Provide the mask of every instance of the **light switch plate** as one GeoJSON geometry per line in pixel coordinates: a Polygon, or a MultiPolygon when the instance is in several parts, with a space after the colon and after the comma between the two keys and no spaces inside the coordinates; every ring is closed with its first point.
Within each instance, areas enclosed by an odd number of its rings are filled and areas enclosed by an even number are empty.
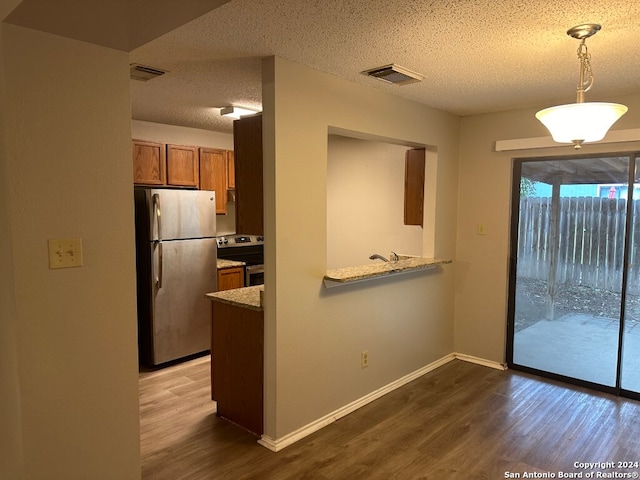
{"type": "Polygon", "coordinates": [[[49,259],[49,268],[52,269],[78,267],[82,266],[82,243],[81,238],[72,238],[68,239],[48,239],[49,259]]]}
{"type": "Polygon", "coordinates": [[[481,223],[477,225],[477,234],[480,235],[486,235],[486,225],[482,223],[481,223]]]}

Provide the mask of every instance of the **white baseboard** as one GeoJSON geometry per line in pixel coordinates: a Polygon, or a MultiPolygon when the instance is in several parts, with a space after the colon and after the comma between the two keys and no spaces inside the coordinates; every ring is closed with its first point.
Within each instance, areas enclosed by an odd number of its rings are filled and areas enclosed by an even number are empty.
{"type": "Polygon", "coordinates": [[[453,353],[454,357],[457,359],[468,362],[500,370],[507,370],[506,364],[504,364],[464,354],[458,353],[453,353]]]}
{"type": "Polygon", "coordinates": [[[386,394],[455,359],[454,353],[452,353],[405,376],[352,402],[317,420],[279,439],[274,439],[264,434],[257,442],[272,451],[277,452],[303,438],[313,433],[386,394]]]}
{"type": "Polygon", "coordinates": [[[338,409],[333,412],[310,423],[305,426],[278,439],[274,439],[264,434],[258,442],[261,445],[274,452],[277,452],[362,407],[400,387],[456,359],[484,366],[501,370],[506,370],[505,366],[499,363],[463,354],[455,353],[451,353],[391,383],[364,396],[357,400],[338,409]]]}

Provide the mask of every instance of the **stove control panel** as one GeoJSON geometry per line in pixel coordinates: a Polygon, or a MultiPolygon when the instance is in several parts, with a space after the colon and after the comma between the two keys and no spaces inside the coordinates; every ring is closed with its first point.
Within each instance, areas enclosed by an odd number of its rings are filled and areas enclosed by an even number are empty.
{"type": "Polygon", "coordinates": [[[235,234],[233,235],[229,235],[218,237],[217,240],[218,248],[240,247],[245,246],[262,245],[264,242],[264,236],[244,235],[235,234]]]}

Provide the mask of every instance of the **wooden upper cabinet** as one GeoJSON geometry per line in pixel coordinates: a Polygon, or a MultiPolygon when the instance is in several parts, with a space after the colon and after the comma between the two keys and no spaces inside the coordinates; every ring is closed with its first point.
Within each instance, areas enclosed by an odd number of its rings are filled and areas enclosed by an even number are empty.
{"type": "Polygon", "coordinates": [[[234,120],[234,144],[236,191],[236,232],[240,234],[253,235],[264,235],[263,216],[263,162],[262,139],[262,115],[256,115],[234,120]]]}
{"type": "Polygon", "coordinates": [[[167,184],[173,186],[192,187],[197,188],[199,184],[199,166],[198,151],[197,147],[168,144],[167,147],[167,184]]]}
{"type": "Polygon", "coordinates": [[[405,162],[404,222],[405,225],[418,225],[423,226],[424,198],[425,164],[425,149],[414,149],[406,151],[405,162]]]}
{"type": "Polygon", "coordinates": [[[227,151],[222,149],[200,148],[199,151],[200,173],[200,189],[207,190],[214,190],[216,193],[216,214],[227,214],[227,181],[228,177],[227,156],[227,151]]]}
{"type": "Polygon", "coordinates": [[[138,140],[133,140],[133,176],[135,184],[154,185],[166,185],[166,167],[165,144],[138,140]]]}
{"type": "Polygon", "coordinates": [[[227,167],[228,179],[227,181],[228,185],[228,189],[235,189],[235,164],[234,151],[227,151],[227,167]]]}

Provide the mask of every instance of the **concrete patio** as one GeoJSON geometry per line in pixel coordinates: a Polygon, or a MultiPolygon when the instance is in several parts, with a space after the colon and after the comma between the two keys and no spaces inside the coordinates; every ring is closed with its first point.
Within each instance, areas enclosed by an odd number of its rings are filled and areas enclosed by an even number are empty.
{"type": "MultiPolygon", "coordinates": [[[[577,314],[565,316],[555,320],[542,320],[516,333],[514,340],[514,363],[608,386],[615,386],[618,339],[618,320],[577,314]]],[[[640,392],[640,325],[629,321],[630,325],[625,328],[621,384],[623,389],[640,392]]]]}

